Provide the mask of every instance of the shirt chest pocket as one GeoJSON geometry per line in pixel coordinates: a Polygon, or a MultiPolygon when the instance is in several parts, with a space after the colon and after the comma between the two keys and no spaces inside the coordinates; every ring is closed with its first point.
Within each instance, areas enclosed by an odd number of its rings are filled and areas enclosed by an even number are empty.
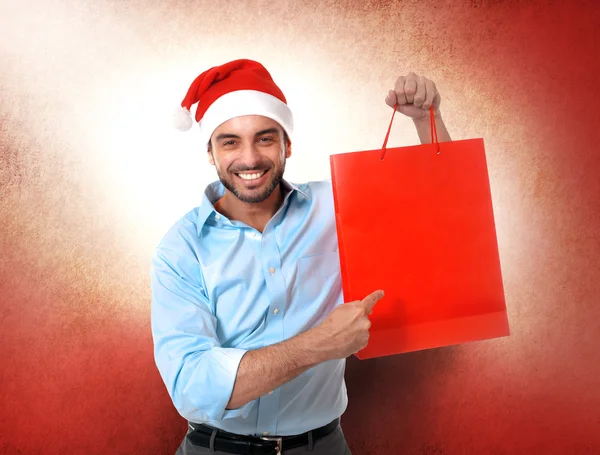
{"type": "Polygon", "coordinates": [[[301,303],[309,305],[326,303],[333,307],[342,302],[341,294],[341,277],[339,255],[337,251],[302,257],[297,260],[297,276],[296,285],[301,303]]]}

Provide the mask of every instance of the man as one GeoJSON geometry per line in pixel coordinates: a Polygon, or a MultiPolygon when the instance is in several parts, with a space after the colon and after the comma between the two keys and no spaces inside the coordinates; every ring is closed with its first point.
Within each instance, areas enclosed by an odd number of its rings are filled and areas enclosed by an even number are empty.
{"type": "MultiPolygon", "coordinates": [[[[182,104],[185,114],[197,102],[196,116],[209,163],[214,166],[220,179],[207,187],[201,205],[188,213],[169,230],[158,246],[152,260],[152,326],[157,366],[178,412],[190,422],[188,432],[178,450],[177,454],[232,453],[301,455],[306,453],[335,455],[350,454],[339,420],[348,405],[344,378],[345,358],[365,347],[369,336],[369,313],[384,292],[377,290],[363,300],[343,304],[332,191],[329,181],[294,185],[283,179],[286,160],[292,152],[293,117],[283,94],[262,64],[249,60],[237,60],[205,71],[193,82],[182,104]]],[[[430,141],[429,107],[433,105],[439,141],[451,140],[439,114],[440,97],[432,81],[412,74],[399,78],[385,103],[413,119],[422,143],[430,141]]],[[[191,118],[183,117],[184,127],[191,127],[191,118]]]]}

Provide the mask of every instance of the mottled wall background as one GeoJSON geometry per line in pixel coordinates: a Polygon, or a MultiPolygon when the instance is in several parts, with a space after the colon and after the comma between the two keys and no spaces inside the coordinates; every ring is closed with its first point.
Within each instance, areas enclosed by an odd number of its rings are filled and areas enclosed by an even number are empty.
{"type": "MultiPolygon", "coordinates": [[[[442,95],[442,113],[454,139],[485,138],[512,336],[507,338],[366,361],[348,360],[347,378],[351,403],[342,423],[354,454],[600,454],[600,157],[597,144],[600,90],[598,53],[600,9],[595,2],[523,1],[379,1],[134,1],[1,0],[0,5],[0,454],[172,454],[186,430],[185,422],[175,413],[154,365],[149,324],[149,260],[152,249],[172,222],[199,202],[204,186],[217,177],[198,146],[196,130],[183,134],[172,130],[168,118],[195,76],[210,66],[243,56],[264,62],[286,94],[296,116],[297,132],[286,175],[293,181],[328,178],[328,154],[379,147],[391,114],[383,99],[397,76],[412,70],[435,80],[442,95]]],[[[389,143],[398,146],[418,143],[410,121],[398,119],[389,143]]]]}

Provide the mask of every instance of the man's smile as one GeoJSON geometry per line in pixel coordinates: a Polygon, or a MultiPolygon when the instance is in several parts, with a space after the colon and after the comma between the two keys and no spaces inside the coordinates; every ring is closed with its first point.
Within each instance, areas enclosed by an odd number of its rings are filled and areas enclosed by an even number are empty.
{"type": "Polygon", "coordinates": [[[236,173],[237,176],[245,180],[255,180],[260,178],[266,174],[267,170],[264,170],[260,171],[256,171],[240,173],[236,173]]]}
{"type": "Polygon", "coordinates": [[[243,188],[251,190],[256,189],[262,186],[267,183],[271,175],[270,169],[259,170],[245,171],[237,173],[233,173],[237,181],[239,181],[243,188]]]}

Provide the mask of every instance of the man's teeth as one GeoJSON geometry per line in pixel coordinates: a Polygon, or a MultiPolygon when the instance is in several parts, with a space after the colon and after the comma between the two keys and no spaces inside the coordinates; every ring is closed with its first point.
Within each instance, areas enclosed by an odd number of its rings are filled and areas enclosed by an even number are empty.
{"type": "Polygon", "coordinates": [[[257,179],[263,176],[266,171],[263,171],[258,173],[244,174],[241,173],[237,175],[243,179],[248,180],[250,180],[257,179]]]}

